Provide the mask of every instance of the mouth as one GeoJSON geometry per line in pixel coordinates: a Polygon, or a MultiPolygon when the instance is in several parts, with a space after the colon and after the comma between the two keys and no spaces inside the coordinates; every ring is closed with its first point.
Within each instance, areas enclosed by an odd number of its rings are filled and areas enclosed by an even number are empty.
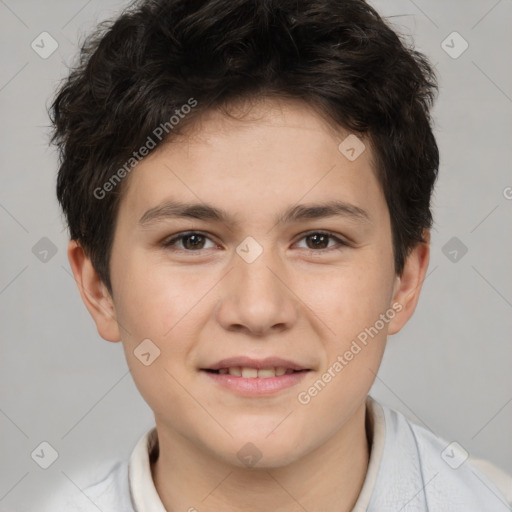
{"type": "Polygon", "coordinates": [[[207,368],[201,368],[201,373],[205,374],[208,378],[222,388],[243,396],[258,396],[272,394],[298,384],[312,369],[297,363],[279,358],[269,358],[258,360],[245,357],[238,357],[223,360],[207,368]]]}
{"type": "Polygon", "coordinates": [[[306,372],[310,370],[306,369],[296,370],[290,368],[280,367],[259,368],[249,367],[240,367],[236,366],[234,367],[228,367],[216,369],[203,369],[207,372],[220,375],[227,375],[251,379],[257,378],[264,379],[278,377],[295,373],[306,372]]]}

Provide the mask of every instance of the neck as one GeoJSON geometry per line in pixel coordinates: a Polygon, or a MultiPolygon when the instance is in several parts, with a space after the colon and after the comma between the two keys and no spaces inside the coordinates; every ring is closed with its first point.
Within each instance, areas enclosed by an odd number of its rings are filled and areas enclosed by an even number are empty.
{"type": "Polygon", "coordinates": [[[332,510],[339,512],[350,512],[357,500],[366,475],[370,453],[368,425],[364,402],[346,425],[315,450],[285,466],[268,468],[242,468],[229,464],[194,444],[178,433],[157,427],[159,435],[159,456],[151,467],[156,489],[167,511],[236,512],[242,511],[261,512],[272,510],[287,512],[302,510],[313,512],[332,510]]]}

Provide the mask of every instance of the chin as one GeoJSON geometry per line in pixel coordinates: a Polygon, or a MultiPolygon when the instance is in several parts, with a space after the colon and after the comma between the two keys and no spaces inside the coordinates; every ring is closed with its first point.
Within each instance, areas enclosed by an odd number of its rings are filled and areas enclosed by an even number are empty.
{"type": "Polygon", "coordinates": [[[269,431],[265,430],[263,434],[261,431],[256,435],[248,436],[236,436],[235,439],[229,441],[231,448],[228,452],[223,454],[223,458],[228,457],[227,463],[241,468],[254,469],[277,468],[286,466],[297,460],[301,455],[304,449],[304,443],[299,440],[295,440],[291,434],[283,431],[283,436],[274,436],[266,437],[269,431]]]}

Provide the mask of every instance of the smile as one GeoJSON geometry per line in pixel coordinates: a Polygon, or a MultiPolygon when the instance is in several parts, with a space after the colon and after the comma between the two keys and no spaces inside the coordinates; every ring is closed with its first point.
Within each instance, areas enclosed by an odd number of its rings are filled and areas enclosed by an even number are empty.
{"type": "Polygon", "coordinates": [[[293,373],[297,370],[283,367],[279,367],[261,368],[261,369],[250,367],[231,367],[227,368],[221,368],[217,370],[206,370],[223,375],[228,374],[234,376],[246,378],[270,378],[293,373]]]}
{"type": "Polygon", "coordinates": [[[225,389],[243,396],[258,396],[271,394],[289,388],[298,384],[310,370],[298,370],[286,369],[282,367],[272,368],[263,368],[259,369],[247,367],[229,367],[216,370],[200,370],[204,374],[216,384],[225,389]]]}

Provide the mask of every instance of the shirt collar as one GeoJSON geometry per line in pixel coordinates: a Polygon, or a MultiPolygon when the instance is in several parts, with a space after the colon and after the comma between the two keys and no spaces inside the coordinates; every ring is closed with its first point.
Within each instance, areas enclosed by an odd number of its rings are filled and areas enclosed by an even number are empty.
{"type": "Polygon", "coordinates": [[[154,485],[151,468],[151,462],[158,454],[158,439],[156,427],[153,427],[140,438],[135,447],[131,455],[129,462],[129,476],[130,492],[135,512],[142,512],[146,511],[159,512],[166,512],[154,485]]]}

